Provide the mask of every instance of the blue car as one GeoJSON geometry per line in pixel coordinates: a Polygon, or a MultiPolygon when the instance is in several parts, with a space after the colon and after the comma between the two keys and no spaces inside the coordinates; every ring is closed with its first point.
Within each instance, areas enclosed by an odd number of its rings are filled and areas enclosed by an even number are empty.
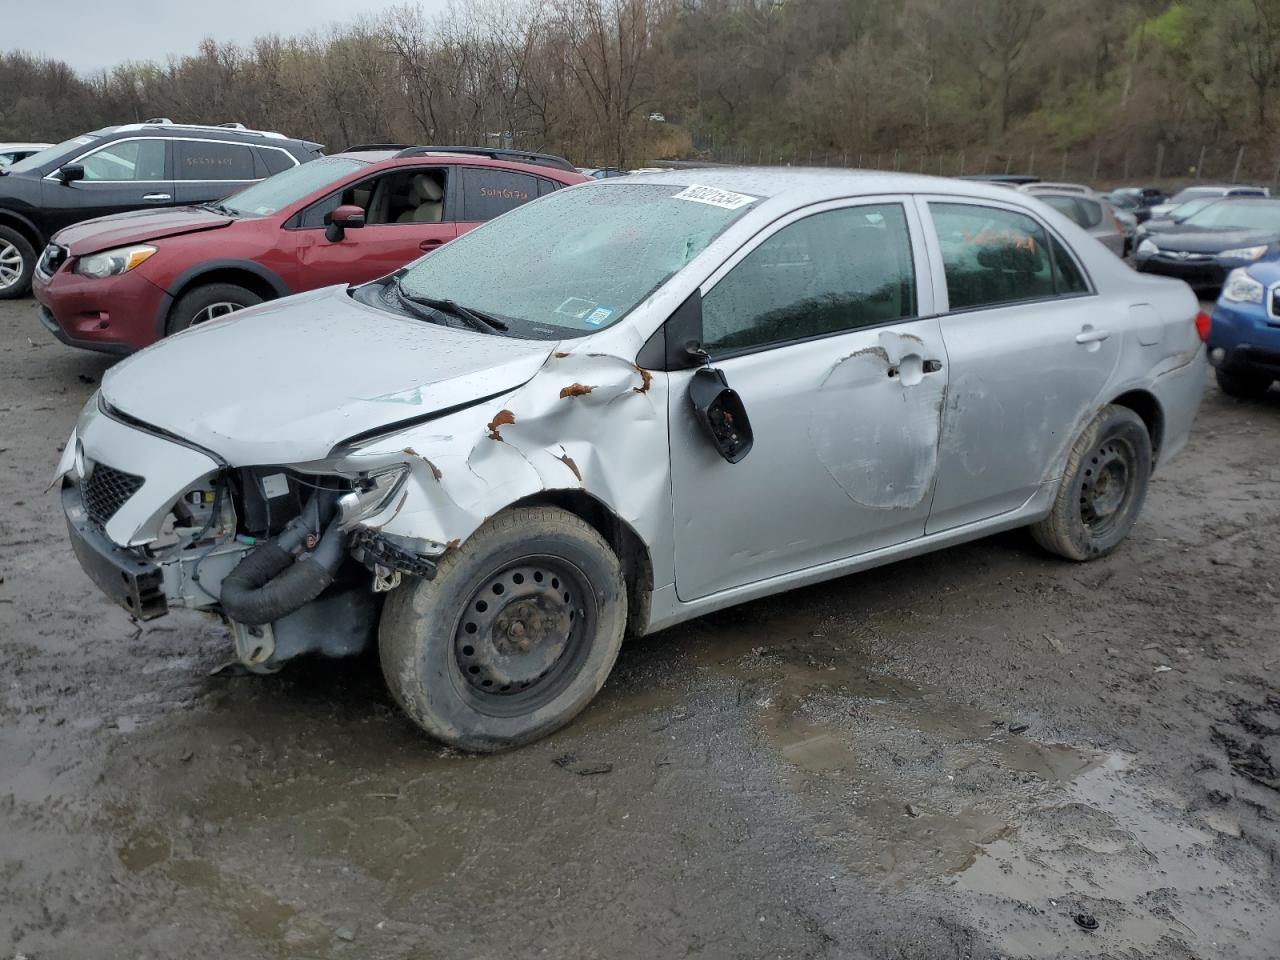
{"type": "Polygon", "coordinates": [[[1225,393],[1239,398],[1257,398],[1265,394],[1276,380],[1280,380],[1280,259],[1272,258],[1233,270],[1227,276],[1213,313],[1208,339],[1209,359],[1215,370],[1218,383],[1225,393]]]}

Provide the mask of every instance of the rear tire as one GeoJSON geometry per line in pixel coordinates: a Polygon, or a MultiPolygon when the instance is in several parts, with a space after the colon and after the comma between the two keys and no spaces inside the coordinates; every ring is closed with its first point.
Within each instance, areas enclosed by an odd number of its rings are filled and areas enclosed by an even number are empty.
{"type": "Polygon", "coordinates": [[[627,620],[627,594],[618,558],[596,530],[576,515],[554,507],[503,510],[481,526],[461,548],[449,551],[440,561],[435,579],[408,582],[390,594],[378,625],[382,670],[394,699],[425,732],[446,743],[469,751],[492,752],[531,742],[563,726],[586,706],[604,684],[620,648],[627,620]]]}
{"type": "Polygon", "coordinates": [[[1216,369],[1215,374],[1218,385],[1223,392],[1230,396],[1240,399],[1256,400],[1265,395],[1269,390],[1273,381],[1269,376],[1252,373],[1230,373],[1221,369],[1216,369]]]}
{"type": "Polygon", "coordinates": [[[0,226],[0,300],[15,299],[26,296],[30,292],[32,276],[37,258],[36,252],[25,236],[10,227],[0,226]]]}
{"type": "Polygon", "coordinates": [[[165,333],[171,335],[192,326],[263,302],[263,298],[249,290],[234,284],[224,283],[213,283],[197,287],[182,296],[171,310],[165,333]]]}
{"type": "Polygon", "coordinates": [[[1089,561],[1108,555],[1131,530],[1142,508],[1152,468],[1153,457],[1150,436],[1142,419],[1129,408],[1109,404],[1088,424],[1071,449],[1063,478],[1049,516],[1030,527],[1033,537],[1044,549],[1070,560],[1089,561]]]}

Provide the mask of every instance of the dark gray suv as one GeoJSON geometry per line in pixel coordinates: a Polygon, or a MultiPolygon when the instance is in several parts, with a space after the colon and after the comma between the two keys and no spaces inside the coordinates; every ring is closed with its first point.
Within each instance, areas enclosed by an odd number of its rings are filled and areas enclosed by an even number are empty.
{"type": "Polygon", "coordinates": [[[237,122],[213,126],[178,124],[164,118],[105,128],[67,140],[0,170],[0,299],[13,299],[27,294],[37,256],[53,233],[71,224],[96,217],[133,210],[204,203],[219,200],[249,184],[322,155],[322,145],[271,132],[250,130],[237,122]]]}

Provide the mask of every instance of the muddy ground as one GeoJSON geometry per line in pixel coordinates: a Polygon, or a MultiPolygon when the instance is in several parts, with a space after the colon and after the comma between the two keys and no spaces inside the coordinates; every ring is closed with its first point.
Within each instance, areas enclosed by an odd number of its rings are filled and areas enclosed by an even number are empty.
{"type": "Polygon", "coordinates": [[[1191,447],[1157,476],[1138,529],[1113,557],[1084,567],[1049,558],[1018,532],[740,607],[626,646],[601,697],[563,733],[512,754],[479,758],[452,753],[425,739],[393,708],[374,660],[305,662],[274,677],[210,676],[228,657],[227,635],[215,621],[180,613],[140,627],[98,594],[74,563],[48,476],[77,412],[111,361],[52,343],[25,302],[0,304],[0,452],[5,466],[0,549],[0,957],[472,958],[769,957],[975,958],[998,957],[1275,957],[1280,939],[1280,592],[1280,394],[1261,404],[1238,403],[1209,388],[1191,447]]]}

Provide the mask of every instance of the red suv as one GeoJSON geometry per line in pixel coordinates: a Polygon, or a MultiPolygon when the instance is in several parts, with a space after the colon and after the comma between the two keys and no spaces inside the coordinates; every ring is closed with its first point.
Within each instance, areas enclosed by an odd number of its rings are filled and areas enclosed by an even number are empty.
{"type": "Polygon", "coordinates": [[[44,326],[68,345],[115,353],[130,353],[191,325],[267,300],[338,283],[362,283],[386,274],[498,214],[562,187],[588,181],[561,157],[478,148],[363,145],[286,170],[217,203],[176,209],[135,211],[80,223],[57,233],[36,264],[33,287],[44,326]]]}

